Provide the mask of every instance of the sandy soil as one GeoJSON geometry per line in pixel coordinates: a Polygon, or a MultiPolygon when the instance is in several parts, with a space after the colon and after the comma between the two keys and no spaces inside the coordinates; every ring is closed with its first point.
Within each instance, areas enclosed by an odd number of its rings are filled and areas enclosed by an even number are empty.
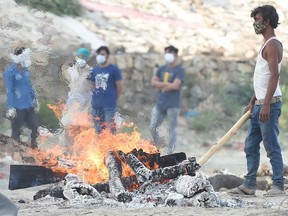
{"type": "MultiPolygon", "coordinates": [[[[197,215],[205,216],[218,215],[230,216],[231,215],[244,216],[259,215],[281,216],[287,215],[288,209],[288,196],[284,197],[280,197],[268,198],[263,196],[264,191],[257,191],[257,196],[253,198],[241,198],[237,201],[242,203],[241,207],[218,207],[214,208],[188,207],[153,207],[149,206],[140,208],[136,206],[132,207],[122,203],[119,207],[96,207],[92,205],[85,205],[84,201],[77,204],[62,200],[57,200],[53,198],[45,198],[35,201],[33,199],[33,195],[38,191],[47,187],[46,185],[31,188],[16,190],[12,191],[8,190],[9,164],[15,163],[7,157],[1,159],[0,172],[5,174],[3,179],[0,179],[0,191],[18,205],[20,209],[18,215],[22,216],[49,215],[69,216],[80,215],[99,215],[108,216],[117,214],[130,216],[137,215],[144,216],[153,215],[176,215],[180,216],[197,215]]],[[[225,170],[225,172],[231,173],[242,176],[246,173],[246,163],[245,156],[242,149],[245,133],[240,133],[233,138],[230,147],[224,147],[218,152],[199,170],[207,176],[216,170],[225,170]]],[[[213,144],[213,139],[204,142],[192,132],[181,130],[180,137],[176,152],[184,151],[187,156],[194,156],[198,159],[210,148],[209,144],[213,144]]],[[[216,194],[220,200],[234,200],[224,192],[220,192],[216,194]]],[[[262,149],[261,162],[269,162],[264,151],[262,149]]],[[[284,162],[288,157],[288,149],[283,149],[284,162]]]]}

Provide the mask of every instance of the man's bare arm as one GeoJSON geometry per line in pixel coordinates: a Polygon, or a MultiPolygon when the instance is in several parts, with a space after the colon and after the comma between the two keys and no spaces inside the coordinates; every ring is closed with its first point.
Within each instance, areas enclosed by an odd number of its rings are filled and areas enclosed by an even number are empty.
{"type": "Polygon", "coordinates": [[[271,100],[275,92],[279,78],[278,63],[279,63],[281,59],[279,59],[279,49],[282,49],[282,47],[279,43],[279,42],[275,40],[271,40],[267,45],[265,49],[265,54],[264,56],[268,62],[269,69],[270,73],[270,78],[269,80],[267,92],[265,97],[264,104],[270,105],[271,100]]]}
{"type": "Polygon", "coordinates": [[[161,90],[169,83],[165,83],[160,80],[159,77],[155,76],[153,76],[151,80],[151,86],[152,86],[160,90],[161,90]]]}
{"type": "Polygon", "coordinates": [[[279,78],[278,63],[279,63],[281,59],[279,59],[279,53],[282,52],[282,47],[279,42],[275,41],[277,40],[271,40],[266,46],[264,52],[264,58],[267,60],[270,73],[270,76],[268,86],[263,105],[262,106],[260,113],[260,120],[264,122],[268,120],[269,119],[270,107],[271,100],[275,92],[279,78]]]}

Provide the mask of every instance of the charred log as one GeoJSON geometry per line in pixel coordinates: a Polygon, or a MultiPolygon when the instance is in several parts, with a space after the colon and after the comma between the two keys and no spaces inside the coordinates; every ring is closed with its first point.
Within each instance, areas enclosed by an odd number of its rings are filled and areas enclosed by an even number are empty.
{"type": "Polygon", "coordinates": [[[59,182],[49,186],[45,189],[38,191],[33,197],[34,201],[35,200],[42,198],[43,198],[49,195],[49,196],[57,198],[61,198],[65,199],[64,194],[63,196],[64,181],[60,181],[62,182],[59,182]]]}
{"type": "MultiPolygon", "coordinates": [[[[137,177],[134,175],[130,175],[132,176],[122,177],[121,176],[121,180],[123,187],[127,190],[131,190],[135,188],[138,188],[139,184],[138,180],[137,182],[137,177]]],[[[103,192],[108,193],[110,193],[109,182],[106,182],[102,183],[97,183],[92,185],[99,193],[103,192]]]]}
{"type": "Polygon", "coordinates": [[[123,162],[127,162],[125,160],[126,155],[131,154],[132,154],[137,157],[137,159],[143,163],[147,168],[152,169],[158,168],[159,166],[163,168],[166,167],[175,165],[187,159],[186,154],[183,152],[175,153],[163,156],[160,156],[160,153],[152,153],[152,154],[144,152],[143,149],[133,149],[132,151],[126,154],[124,152],[120,151],[118,151],[118,154],[120,158],[123,162]]]}
{"type": "MultiPolygon", "coordinates": [[[[160,153],[152,153],[152,154],[144,152],[143,149],[137,149],[135,148],[130,152],[127,154],[132,154],[134,155],[143,163],[148,167],[152,169],[152,168],[157,167],[159,166],[160,162],[160,153]]],[[[118,151],[118,156],[119,154],[120,158],[124,159],[123,162],[125,162],[125,156],[124,152],[120,151],[118,151]]]]}
{"type": "Polygon", "coordinates": [[[230,188],[235,188],[243,184],[244,180],[243,178],[238,177],[234,175],[217,174],[217,175],[210,177],[207,179],[211,184],[213,186],[214,190],[218,192],[221,188],[232,189],[230,188]]]}
{"type": "Polygon", "coordinates": [[[195,158],[189,158],[176,165],[157,169],[158,170],[150,170],[142,163],[132,154],[128,154],[126,157],[126,161],[128,165],[129,165],[136,175],[139,182],[152,181],[159,181],[176,178],[180,175],[186,174],[189,175],[193,176],[195,175],[195,171],[199,169],[200,167],[197,163],[195,158]]]}
{"type": "MultiPolygon", "coordinates": [[[[244,180],[243,178],[234,175],[228,174],[219,174],[212,176],[207,179],[213,187],[216,192],[220,191],[220,189],[230,189],[235,188],[243,184],[244,180]]],[[[268,183],[266,179],[262,179],[258,177],[257,180],[257,189],[260,190],[267,190],[268,188],[268,183]]]]}
{"type": "Polygon", "coordinates": [[[108,167],[109,175],[109,189],[111,193],[118,201],[125,202],[130,202],[132,199],[131,195],[127,192],[126,191],[122,183],[121,178],[122,168],[119,159],[118,160],[113,152],[109,152],[107,157],[106,160],[106,166],[108,167]]]}
{"type": "Polygon", "coordinates": [[[128,154],[126,157],[126,161],[130,167],[134,172],[138,180],[138,181],[142,183],[147,181],[148,180],[152,180],[152,171],[147,168],[144,164],[140,162],[136,156],[132,154],[128,154]]]}
{"type": "Polygon", "coordinates": [[[160,157],[159,162],[160,167],[162,168],[170,166],[176,165],[187,159],[186,154],[183,152],[178,152],[180,153],[175,153],[163,156],[160,157]]]}

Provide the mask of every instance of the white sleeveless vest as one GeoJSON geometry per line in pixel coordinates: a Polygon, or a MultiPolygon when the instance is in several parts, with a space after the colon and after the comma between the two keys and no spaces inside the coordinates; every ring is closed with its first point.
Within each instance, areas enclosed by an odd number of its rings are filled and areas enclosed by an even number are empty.
{"type": "MultiPolygon", "coordinates": [[[[274,39],[280,42],[276,37],[270,37],[264,44],[261,48],[258,54],[256,64],[254,71],[254,77],[253,82],[255,95],[257,100],[260,100],[265,98],[268,87],[270,75],[270,71],[269,69],[267,60],[263,59],[262,52],[265,47],[270,40],[274,39]]],[[[281,92],[279,84],[279,80],[274,94],[273,97],[280,96],[282,96],[282,92],[281,92]]],[[[281,61],[278,65],[278,71],[280,74],[281,65],[283,58],[283,56],[281,61]]]]}

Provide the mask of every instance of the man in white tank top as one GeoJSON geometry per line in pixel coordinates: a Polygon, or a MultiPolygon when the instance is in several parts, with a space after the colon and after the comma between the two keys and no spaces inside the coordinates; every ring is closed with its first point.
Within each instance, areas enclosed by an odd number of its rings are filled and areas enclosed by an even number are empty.
{"type": "Polygon", "coordinates": [[[243,185],[229,191],[228,193],[232,195],[245,196],[255,196],[255,191],[257,188],[256,180],[260,159],[260,144],[263,140],[263,144],[271,163],[273,174],[272,178],[273,182],[272,188],[264,195],[267,196],[272,196],[285,195],[283,172],[283,162],[281,150],[278,141],[279,128],[278,124],[278,120],[281,113],[282,97],[282,93],[279,86],[279,77],[281,64],[283,56],[283,48],[281,43],[276,37],[274,30],[278,25],[279,17],[274,7],[270,5],[264,5],[256,8],[251,12],[251,16],[254,20],[253,26],[256,34],[261,34],[264,38],[264,43],[258,54],[255,68],[253,81],[254,89],[254,93],[246,109],[251,111],[251,120],[247,137],[245,141],[245,146],[244,150],[246,154],[247,164],[247,173],[243,185]]]}

